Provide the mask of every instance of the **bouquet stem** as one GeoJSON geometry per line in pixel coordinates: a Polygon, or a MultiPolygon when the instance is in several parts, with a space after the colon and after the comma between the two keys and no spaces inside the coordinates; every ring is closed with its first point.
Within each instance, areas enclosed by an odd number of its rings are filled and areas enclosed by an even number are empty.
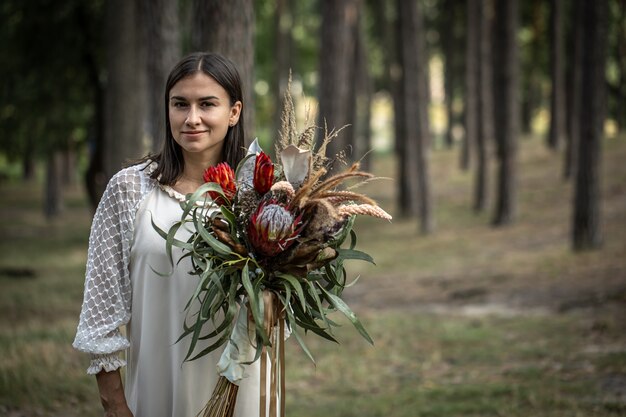
{"type": "Polygon", "coordinates": [[[196,417],[233,417],[239,387],[231,382],[223,376],[220,376],[218,380],[217,384],[209,401],[196,417]]]}
{"type": "Polygon", "coordinates": [[[285,401],[285,374],[284,337],[285,327],[284,313],[280,311],[280,305],[275,294],[270,291],[265,290],[263,293],[264,307],[264,320],[265,328],[272,342],[269,351],[264,345],[261,355],[260,386],[260,417],[266,417],[267,406],[267,360],[269,357],[270,365],[270,379],[269,414],[267,417],[284,417],[285,401]]]}

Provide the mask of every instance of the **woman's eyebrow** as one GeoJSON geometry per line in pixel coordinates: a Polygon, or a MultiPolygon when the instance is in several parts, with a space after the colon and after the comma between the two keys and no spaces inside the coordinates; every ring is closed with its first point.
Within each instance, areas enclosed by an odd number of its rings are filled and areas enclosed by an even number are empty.
{"type": "MultiPolygon", "coordinates": [[[[219,97],[215,96],[208,96],[204,97],[201,97],[197,100],[201,101],[214,99],[219,100],[219,97]]],[[[169,99],[172,100],[187,100],[187,98],[180,96],[173,96],[169,99]]]]}

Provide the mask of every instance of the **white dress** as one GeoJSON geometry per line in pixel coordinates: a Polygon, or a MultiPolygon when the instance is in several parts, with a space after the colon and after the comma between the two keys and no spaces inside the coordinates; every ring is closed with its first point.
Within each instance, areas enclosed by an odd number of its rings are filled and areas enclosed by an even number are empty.
{"type": "MultiPolygon", "coordinates": [[[[126,168],[112,178],[94,216],[90,238],[83,306],[74,346],[78,349],[92,354],[92,363],[87,373],[94,374],[103,369],[111,371],[127,364],[125,390],[128,404],[135,417],[194,417],[210,398],[218,378],[216,367],[223,348],[195,361],[183,362],[189,343],[188,337],[175,344],[181,333],[185,306],[196,287],[199,278],[190,274],[191,266],[187,259],[175,266],[172,275],[163,277],[153,271],[172,272],[165,250],[165,241],[154,230],[151,220],[164,231],[181,218],[182,211],[178,199],[183,197],[171,189],[161,187],[149,177],[150,167],[144,170],[145,165],[126,168]],[[118,329],[127,324],[128,339],[118,329]],[[126,362],[119,357],[119,352],[126,350],[126,362]]],[[[239,417],[259,416],[259,361],[247,368],[248,376],[240,384],[235,415],[239,417]]],[[[176,237],[185,240],[189,232],[180,232],[176,237]]],[[[175,265],[182,252],[174,251],[175,265]]]]}

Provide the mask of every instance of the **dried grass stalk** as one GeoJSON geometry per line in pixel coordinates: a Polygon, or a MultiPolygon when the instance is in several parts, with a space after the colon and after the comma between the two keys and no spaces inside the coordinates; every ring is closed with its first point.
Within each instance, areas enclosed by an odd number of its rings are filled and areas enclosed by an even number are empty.
{"type": "Polygon", "coordinates": [[[204,408],[195,417],[233,417],[238,391],[238,386],[230,382],[227,378],[220,376],[211,398],[204,408]]]}
{"type": "Polygon", "coordinates": [[[337,210],[340,215],[348,216],[353,215],[366,215],[383,219],[390,220],[392,219],[392,216],[390,215],[381,208],[379,206],[375,206],[367,204],[361,204],[359,205],[348,205],[340,206],[337,210]]]}

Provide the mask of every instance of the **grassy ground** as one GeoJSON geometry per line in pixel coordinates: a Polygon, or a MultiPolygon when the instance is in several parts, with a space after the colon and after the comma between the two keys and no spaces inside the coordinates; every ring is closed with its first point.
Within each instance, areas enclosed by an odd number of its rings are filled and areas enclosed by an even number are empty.
{"type": "MultiPolygon", "coordinates": [[[[438,231],[430,237],[419,236],[416,220],[396,218],[392,223],[364,219],[358,223],[359,247],[375,256],[378,267],[352,264],[351,271],[362,275],[358,284],[346,290],[346,297],[373,336],[376,345],[370,346],[347,324],[341,329],[339,346],[309,337],[307,341],[318,362],[314,367],[292,340],[287,347],[287,415],[291,417],[338,416],[450,417],[455,416],[626,416],[626,167],[626,138],[605,141],[603,172],[603,213],[604,247],[599,251],[575,255],[569,249],[571,187],[560,180],[561,157],[546,151],[538,139],[521,143],[518,222],[502,230],[490,228],[488,215],[471,212],[471,174],[458,172],[456,151],[435,151],[432,161],[438,231]]],[[[101,416],[94,379],[84,374],[88,359],[70,348],[81,303],[89,213],[79,190],[69,191],[64,216],[50,223],[41,218],[39,187],[5,184],[0,189],[0,317],[0,416],[101,416]]],[[[393,183],[379,181],[367,190],[393,212],[393,183]]],[[[380,158],[373,167],[378,174],[395,177],[390,159],[380,158]]]]}

